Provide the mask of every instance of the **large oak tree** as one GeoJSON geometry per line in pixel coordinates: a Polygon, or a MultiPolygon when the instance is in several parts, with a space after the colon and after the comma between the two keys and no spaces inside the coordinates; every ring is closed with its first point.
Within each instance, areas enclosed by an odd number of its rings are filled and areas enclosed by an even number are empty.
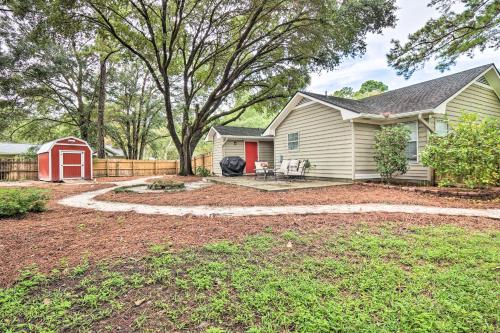
{"type": "Polygon", "coordinates": [[[66,15],[64,9],[49,2],[34,0],[13,1],[8,1],[0,15],[1,20],[0,29],[0,76],[1,100],[13,110],[22,110],[26,117],[18,129],[32,125],[37,121],[47,126],[51,123],[64,125],[77,128],[82,139],[89,141],[95,128],[91,120],[98,101],[98,58],[94,49],[95,33],[94,27],[83,21],[76,20],[66,15]]]}
{"type": "Polygon", "coordinates": [[[438,59],[438,64],[436,68],[442,71],[453,65],[458,57],[464,54],[473,57],[475,51],[482,51],[489,48],[496,50],[500,47],[500,0],[431,0],[429,6],[434,7],[441,12],[441,16],[436,19],[431,19],[419,30],[409,35],[409,41],[403,44],[399,41],[393,40],[393,47],[388,55],[389,64],[396,69],[398,74],[408,78],[432,58],[438,59]]]}
{"type": "Polygon", "coordinates": [[[309,80],[308,73],[313,70],[332,69],[345,57],[362,53],[365,49],[364,37],[370,32],[380,32],[382,28],[394,25],[395,0],[351,0],[337,1],[299,0],[293,1],[271,0],[264,1],[236,0],[82,0],[78,13],[104,30],[123,46],[143,61],[162,96],[168,131],[179,153],[181,164],[180,173],[186,175],[192,173],[190,160],[195,147],[212,124],[225,124],[235,120],[248,108],[257,104],[263,104],[278,109],[284,100],[297,89],[305,86],[309,80]]]}

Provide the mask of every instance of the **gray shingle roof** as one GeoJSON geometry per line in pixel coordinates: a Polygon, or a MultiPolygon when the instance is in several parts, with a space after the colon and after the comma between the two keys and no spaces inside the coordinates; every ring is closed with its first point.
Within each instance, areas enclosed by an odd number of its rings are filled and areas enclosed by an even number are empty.
{"type": "Polygon", "coordinates": [[[259,128],[240,127],[228,126],[214,126],[215,130],[221,135],[224,136],[238,136],[253,137],[251,136],[259,137],[261,136],[265,129],[259,128]]]}
{"type": "Polygon", "coordinates": [[[337,97],[333,96],[327,96],[319,94],[309,92],[301,91],[301,93],[320,100],[340,107],[348,110],[360,113],[366,113],[368,106],[364,103],[359,100],[350,99],[337,97]]]}
{"type": "Polygon", "coordinates": [[[488,64],[482,66],[442,77],[401,88],[393,90],[377,95],[358,100],[354,100],[303,92],[305,94],[331,104],[337,106],[359,113],[380,114],[384,112],[389,112],[393,114],[398,114],[416,111],[426,110],[435,108],[452,96],[485,71],[495,64],[488,64]]]}
{"type": "Polygon", "coordinates": [[[113,147],[114,146],[109,145],[105,145],[105,151],[109,154],[107,155],[115,156],[124,157],[125,155],[122,149],[113,147]]]}
{"type": "Polygon", "coordinates": [[[31,149],[29,148],[35,149],[39,146],[35,144],[11,143],[13,142],[0,142],[0,155],[13,155],[26,154],[31,149]]]}

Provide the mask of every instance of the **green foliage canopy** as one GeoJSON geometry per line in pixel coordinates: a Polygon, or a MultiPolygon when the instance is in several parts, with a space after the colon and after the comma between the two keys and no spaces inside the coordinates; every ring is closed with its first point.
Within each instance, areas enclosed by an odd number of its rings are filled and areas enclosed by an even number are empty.
{"type": "Polygon", "coordinates": [[[474,113],[462,115],[456,124],[451,124],[451,131],[446,136],[442,137],[432,134],[428,143],[421,155],[421,160],[424,165],[433,168],[439,178],[439,184],[443,186],[464,184],[468,187],[473,188],[499,184],[500,180],[500,120],[491,118],[479,119],[478,115],[474,113]]]}
{"type": "Polygon", "coordinates": [[[77,13],[105,31],[125,48],[144,62],[163,97],[168,131],[179,153],[181,161],[181,174],[191,174],[191,155],[200,140],[212,125],[229,123],[242,115],[250,106],[264,104],[271,108],[280,108],[282,103],[297,90],[308,84],[310,70],[331,69],[338,65],[343,57],[364,53],[366,46],[364,38],[367,33],[379,33],[382,28],[394,25],[395,0],[321,1],[282,1],[278,0],[260,1],[211,1],[187,0],[150,2],[145,0],[125,1],[86,0],[81,2],[83,8],[77,13]],[[174,115],[175,110],[180,110],[181,118],[174,115]]]}
{"type": "Polygon", "coordinates": [[[358,91],[354,91],[353,87],[344,87],[339,90],[335,91],[332,95],[336,97],[339,97],[353,99],[360,99],[382,93],[388,90],[388,86],[380,81],[372,80],[368,80],[363,83],[358,91]]]}
{"type": "Polygon", "coordinates": [[[443,71],[453,65],[458,57],[465,54],[471,58],[476,50],[482,51],[488,48],[496,50],[500,47],[500,2],[496,0],[432,0],[428,5],[436,8],[441,12],[441,16],[436,19],[431,19],[420,29],[409,36],[409,41],[404,44],[396,40],[392,41],[393,47],[387,56],[390,66],[394,67],[399,75],[404,75],[407,79],[418,69],[423,67],[424,63],[435,57],[439,61],[436,68],[443,71]]]}
{"type": "Polygon", "coordinates": [[[390,181],[395,173],[398,172],[402,174],[406,173],[408,169],[408,162],[406,154],[406,150],[407,144],[410,138],[410,132],[408,128],[402,125],[397,125],[395,126],[382,126],[375,136],[375,152],[374,157],[377,166],[377,170],[380,174],[384,182],[390,181]]]}

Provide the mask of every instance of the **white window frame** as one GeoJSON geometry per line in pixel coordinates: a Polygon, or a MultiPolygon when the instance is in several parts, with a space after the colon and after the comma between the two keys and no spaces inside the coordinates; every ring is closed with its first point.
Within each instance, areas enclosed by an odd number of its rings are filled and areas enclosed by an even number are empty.
{"type": "Polygon", "coordinates": [[[436,119],[435,121],[435,125],[434,130],[435,134],[441,137],[448,135],[449,131],[449,125],[448,121],[447,121],[443,119],[436,119]],[[437,128],[438,130],[438,123],[441,123],[445,125],[446,127],[446,133],[442,134],[438,133],[437,128]]]}
{"type": "Polygon", "coordinates": [[[419,162],[419,124],[418,120],[414,120],[416,121],[410,121],[402,123],[405,127],[408,124],[414,123],[416,127],[416,139],[414,140],[409,140],[407,144],[408,144],[411,142],[416,142],[416,158],[415,160],[407,158],[407,159],[410,164],[418,164],[419,162]]]}
{"type": "Polygon", "coordinates": [[[287,150],[290,151],[298,151],[300,147],[300,134],[297,130],[297,132],[293,132],[287,133],[287,150]],[[289,135],[294,135],[292,134],[297,134],[297,140],[295,141],[291,141],[290,142],[289,135]],[[289,143],[291,142],[296,142],[297,144],[297,148],[293,149],[290,149],[289,143]]]}

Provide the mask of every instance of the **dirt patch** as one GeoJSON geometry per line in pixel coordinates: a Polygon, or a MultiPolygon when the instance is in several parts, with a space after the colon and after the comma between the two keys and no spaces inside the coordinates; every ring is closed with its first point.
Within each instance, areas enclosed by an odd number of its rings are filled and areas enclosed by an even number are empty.
{"type": "Polygon", "coordinates": [[[430,225],[451,224],[478,229],[500,229],[500,221],[484,218],[453,217],[378,213],[374,214],[290,216],[237,217],[180,217],[141,215],[134,213],[110,213],[64,207],[54,201],[69,194],[105,187],[105,185],[68,186],[51,184],[52,196],[48,211],[37,214],[30,214],[20,219],[0,219],[0,286],[5,286],[13,282],[19,271],[29,265],[35,264],[43,272],[47,272],[63,263],[70,266],[80,263],[85,256],[91,261],[108,258],[131,257],[141,257],[146,253],[152,244],[169,243],[175,249],[226,239],[238,241],[248,235],[260,232],[267,228],[279,231],[294,229],[298,231],[317,230],[328,234],[340,229],[350,228],[360,223],[376,226],[385,223],[396,223],[403,228],[420,225],[430,225]]]}
{"type": "Polygon", "coordinates": [[[221,206],[266,206],[299,205],[346,204],[378,203],[397,204],[405,204],[465,208],[500,208],[500,198],[488,201],[443,197],[437,197],[431,194],[401,191],[396,189],[360,184],[312,189],[291,190],[286,192],[264,192],[249,188],[231,185],[217,184],[213,186],[189,192],[165,193],[164,192],[143,194],[137,193],[107,193],[96,198],[97,200],[158,205],[166,205],[189,206],[198,205],[221,206]]]}

